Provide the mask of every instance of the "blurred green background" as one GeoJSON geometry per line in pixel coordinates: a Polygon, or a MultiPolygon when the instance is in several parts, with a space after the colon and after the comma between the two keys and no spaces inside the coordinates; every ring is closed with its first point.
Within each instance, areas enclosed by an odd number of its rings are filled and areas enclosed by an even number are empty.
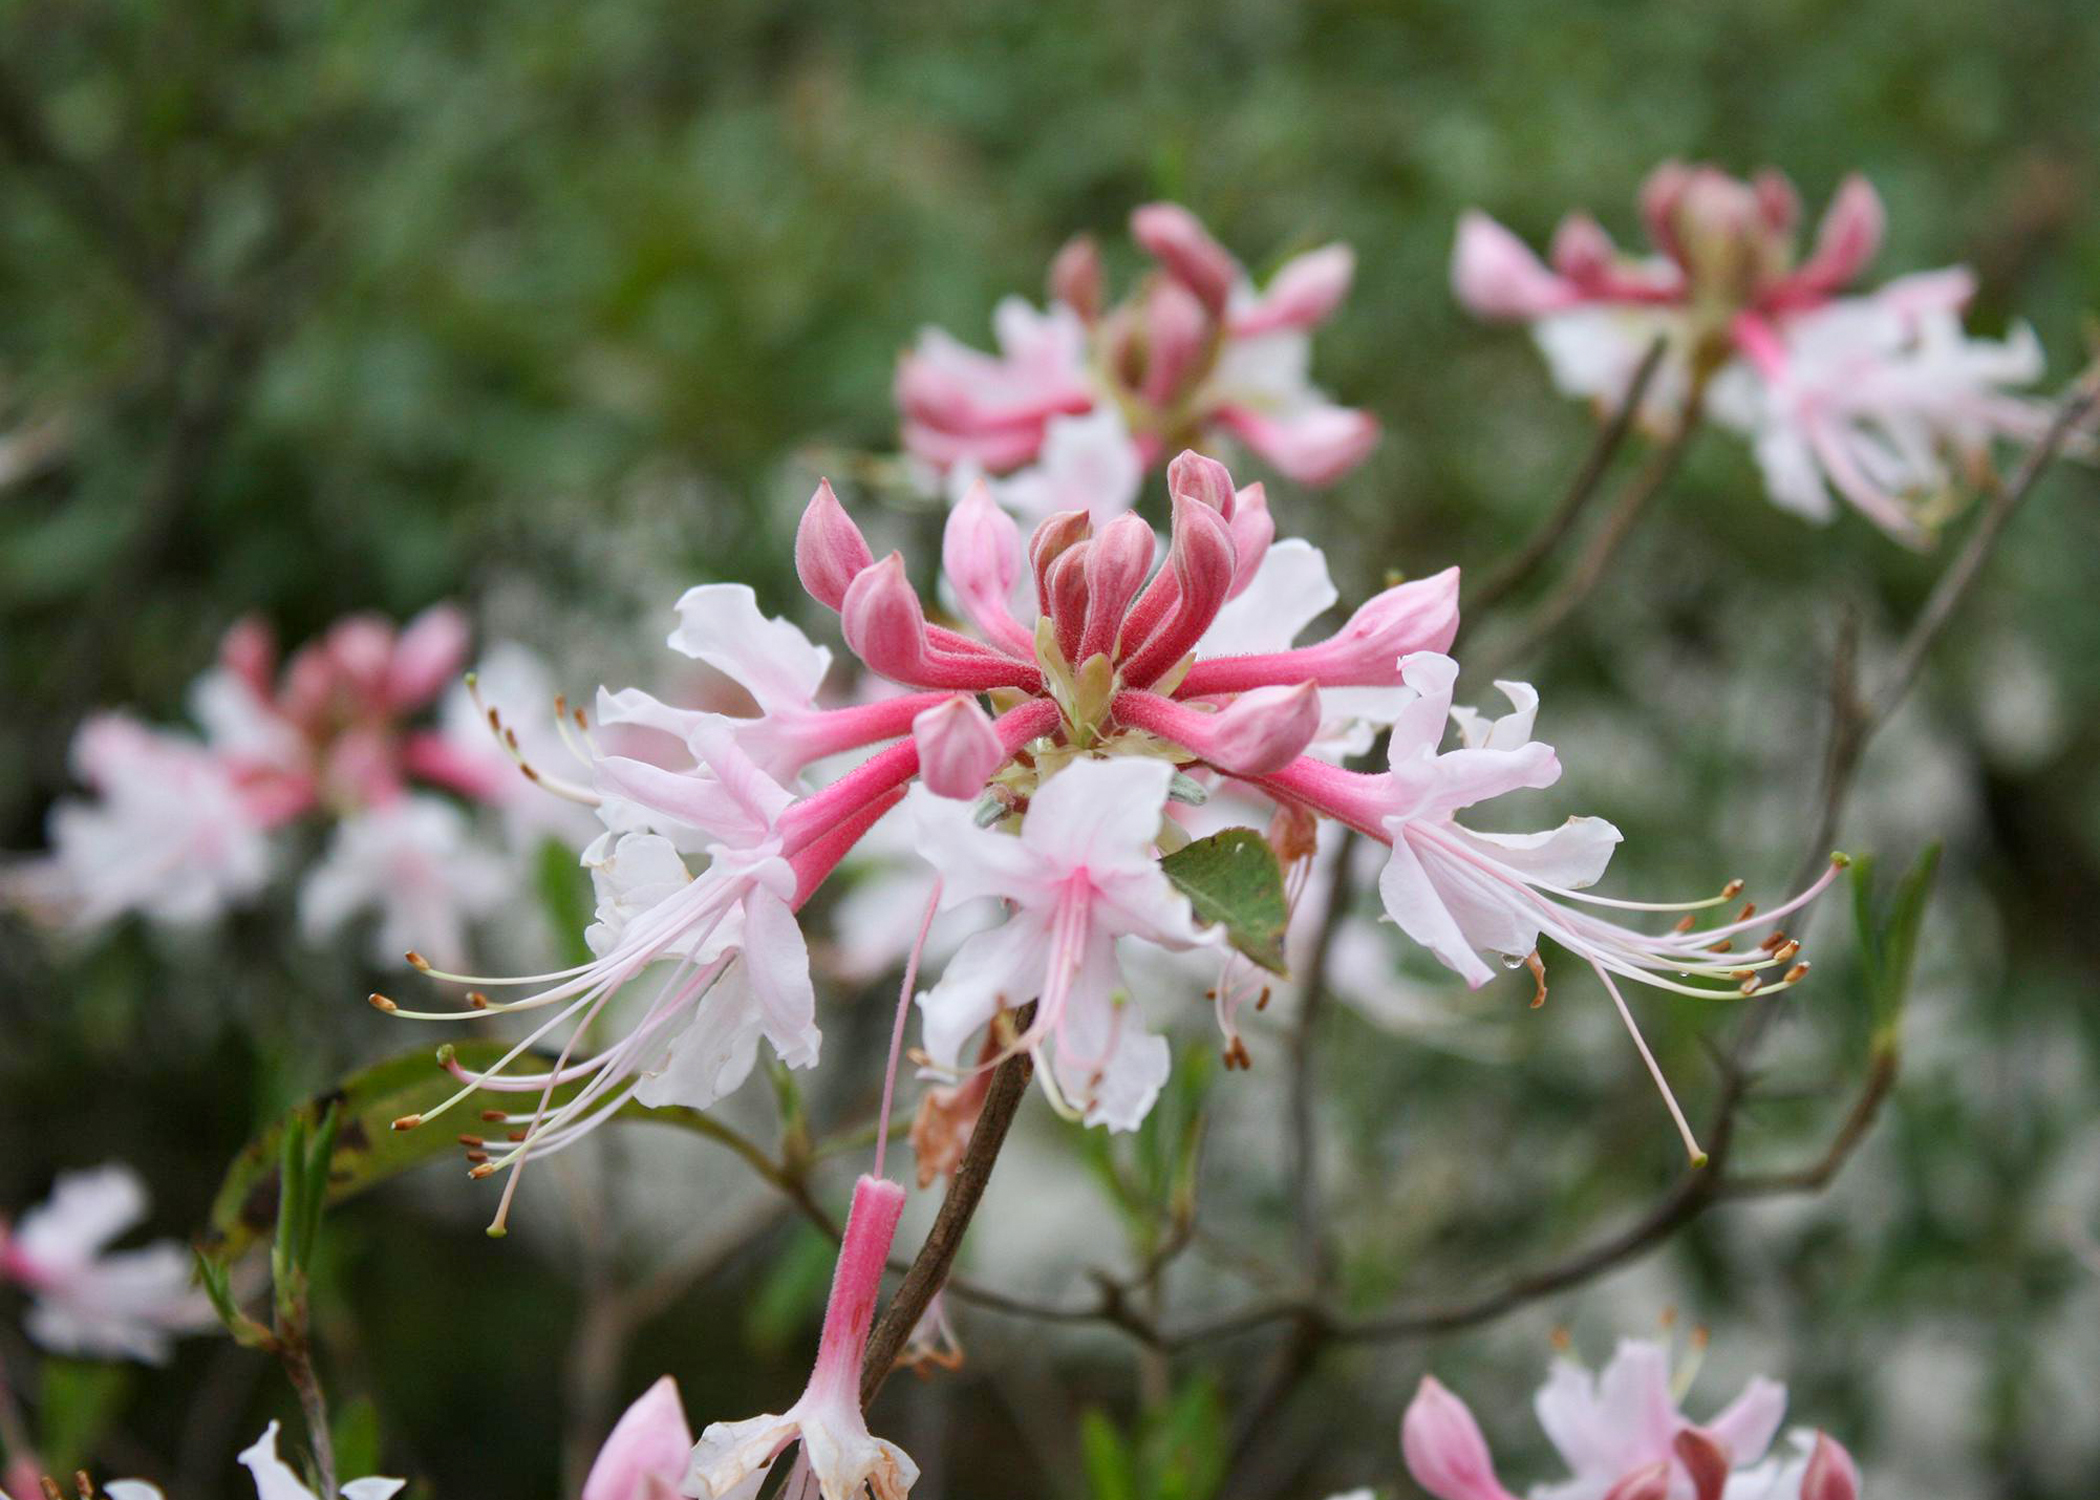
{"type": "MultiPolygon", "coordinates": [[[[841,455],[893,447],[892,360],[925,322],[983,344],[998,295],[1029,294],[1068,233],[1095,230],[1127,277],[1126,212],[1156,196],[1186,201],[1253,267],[1336,237],[1360,252],[1358,288],[1317,348],[1320,383],[1387,424],[1373,461],[1326,495],[1273,489],[1281,529],[1322,542],[1351,602],[1390,569],[1489,564],[1553,503],[1592,436],[1588,415],[1554,395],[1526,338],[1469,322],[1445,290],[1453,220],[1478,204],[1537,242],[1568,207],[1589,206],[1626,242],[1640,177],[1666,156],[1789,170],[1815,212],[1846,170],[1866,171],[1890,207],[1881,275],[1966,260],[1980,272],[1979,330],[2028,319],[2068,379],[2100,290],[2100,11],[2081,3],[1528,4],[898,5],[285,3],[91,4],[0,11],[0,430],[16,435],[0,515],[0,847],[34,849],[81,715],[114,702],[170,718],[228,622],[257,609],[297,641],[345,611],[467,599],[487,628],[546,649],[575,688],[634,679],[686,583],[740,578],[774,611],[797,611],[788,543],[818,455],[871,510],[841,455]]],[[[1797,1414],[1848,1439],[1880,1494],[2086,1497],[2100,1468],[2100,1275],[2079,1257],[2100,1224],[2100,1038],[2093,913],[2100,908],[2100,503],[2092,469],[2063,468],[2037,491],[1913,702],[1874,749],[1843,838],[1898,863],[1947,840],[1900,1085],[1872,1140],[1824,1198],[1719,1210],[1654,1259],[1483,1332],[1328,1357],[1232,1481],[1231,1494],[1316,1496],[1354,1482],[1401,1488],[1393,1422],[1424,1367],[1473,1396],[1514,1484],[1548,1473],[1525,1401],[1559,1325],[1595,1360],[1672,1308],[1715,1331],[1696,1413],[1759,1368],[1795,1385],[1797,1414]]],[[[1608,815],[1628,832],[1613,889],[1668,897],[1741,873],[1770,893],[1796,863],[1812,817],[1824,666],[1841,610],[1859,609],[1871,673],[1942,560],[1903,553],[1855,518],[1816,530],[1770,508],[1741,447],[1708,433],[1601,595],[1530,674],[1570,774],[1538,808],[1608,815]]],[[[1349,1287],[1433,1297],[1581,1244],[1666,1188],[1680,1159],[1600,994],[1569,976],[1534,1016],[1527,983],[1435,997],[1487,1046],[1449,1047],[1334,1015],[1321,1106],[1349,1287]]],[[[0,1207],[34,1202],[58,1168],[128,1158],[154,1183],[158,1229],[193,1230],[228,1157],[276,1108],[404,1042],[358,1000],[373,981],[349,954],[312,953],[269,911],[190,943],[129,931],[85,953],[53,953],[11,918],[0,932],[0,1207]]],[[[376,1403],[387,1473],[413,1473],[447,1497],[556,1494],[574,1311],[606,1264],[653,1265],[721,1218],[726,1167],[637,1137],[609,1149],[610,1187],[542,1179],[529,1234],[495,1248],[448,1178],[392,1189],[333,1218],[323,1323],[335,1389],[376,1403]],[[622,1198],[612,1246],[577,1238],[573,1194],[622,1198]]],[[[963,1309],[964,1373],[891,1387],[878,1421],[928,1468],[927,1493],[1109,1497],[1099,1423],[1133,1429],[1166,1389],[1202,1451],[1263,1374],[1274,1332],[1140,1371],[1112,1334],[1065,1335],[963,1309]]],[[[641,1332],[614,1382],[622,1402],[668,1367],[697,1422],[763,1410],[801,1378],[824,1267],[806,1230],[773,1228],[641,1332]]],[[[97,1466],[175,1480],[179,1497],[237,1492],[229,1457],[288,1397],[264,1361],[199,1340],[170,1373],[129,1372],[97,1466]]],[[[1776,1041],[1742,1150],[1753,1165],[1812,1156],[1860,1069],[1860,1004],[1829,915],[1829,963],[1776,1041]]],[[[1205,1187],[1226,1240],[1287,1257],[1272,1044],[1266,1078],[1216,1080],[1205,1187]]],[[[842,1011],[815,1091],[831,1119],[864,1112],[885,1006],[842,1011]]],[[[1695,1113],[1713,1088],[1704,1045],[1729,1019],[1651,999],[1642,1017],[1695,1113]]],[[[1056,1203],[1090,1190],[1074,1139],[1033,1118],[1033,1148],[1001,1168],[1056,1203]]],[[[1201,1500],[1210,1477],[1194,1460],[1139,1489],[1201,1500]]],[[[1192,1306],[1241,1293],[1227,1269],[1190,1267],[1192,1306]]],[[[905,507],[880,525],[929,542],[937,519],[905,507]]],[[[1193,1002],[1179,1058],[1212,1046],[1193,1002]]],[[[999,1279],[999,1237],[985,1234],[976,1269],[999,1279]]]]}

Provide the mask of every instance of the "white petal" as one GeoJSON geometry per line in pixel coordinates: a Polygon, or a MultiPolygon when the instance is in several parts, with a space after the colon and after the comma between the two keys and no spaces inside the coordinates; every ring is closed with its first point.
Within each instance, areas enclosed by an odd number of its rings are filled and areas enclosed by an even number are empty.
{"type": "Polygon", "coordinates": [[[256,1443],[238,1455],[238,1461],[250,1469],[254,1479],[259,1500],[315,1500],[313,1493],[299,1479],[295,1472],[279,1458],[277,1451],[278,1423],[272,1420],[256,1443]]]}
{"type": "Polygon", "coordinates": [[[1023,822],[1022,841],[1052,869],[1066,873],[1082,869],[1103,872],[1152,864],[1150,857],[1173,768],[1163,760],[1123,757],[1112,760],[1077,760],[1036,791],[1023,822]]]}
{"type": "Polygon", "coordinates": [[[49,1199],[21,1216],[11,1235],[10,1249],[42,1268],[85,1264],[107,1243],[146,1217],[149,1202],[143,1180],[130,1167],[113,1163],[98,1168],[59,1174],[49,1199]]]}
{"type": "Polygon", "coordinates": [[[1453,827],[1454,834],[1504,865],[1533,880],[1570,889],[1586,888],[1601,877],[1623,835],[1608,820],[1592,817],[1570,817],[1559,828],[1528,834],[1491,834],[1453,827]]]}
{"type": "Polygon", "coordinates": [[[1476,989],[1495,976],[1470,945],[1407,840],[1397,819],[1387,825],[1393,834],[1392,851],[1378,882],[1386,913],[1410,937],[1476,989]]]}
{"type": "Polygon", "coordinates": [[[676,604],[681,623],[671,634],[667,643],[676,650],[707,663],[744,687],[762,709],[809,706],[829,666],[830,651],[814,644],[789,620],[767,617],[759,610],[753,590],[742,584],[712,584],[689,589],[676,604]]]}
{"type": "Polygon", "coordinates": [[[751,989],[763,1019],[766,1036],[787,1067],[808,1067],[816,1064],[821,1038],[814,1020],[815,999],[808,949],[794,912],[776,893],[757,887],[746,897],[742,962],[748,971],[751,989]]]}
{"type": "Polygon", "coordinates": [[[1221,608],[1197,648],[1200,657],[1278,652],[1290,648],[1298,634],[1339,599],[1320,549],[1303,540],[1290,538],[1272,544],[1245,590],[1221,608]]]}
{"type": "Polygon", "coordinates": [[[641,1080],[634,1096],[647,1107],[680,1106],[705,1110],[740,1087],[755,1065],[762,1018],[741,965],[732,965],[699,1002],[685,1029],[671,1042],[667,1057],[641,1080]]]}
{"type": "Polygon", "coordinates": [[[923,1045],[933,1061],[946,1067],[960,1063],[963,1045],[1003,1008],[1015,1008],[1037,997],[1042,987],[1049,950],[1049,932],[1045,916],[1022,910],[1000,926],[975,934],[964,942],[948,964],[937,985],[920,996],[923,1045]]]}

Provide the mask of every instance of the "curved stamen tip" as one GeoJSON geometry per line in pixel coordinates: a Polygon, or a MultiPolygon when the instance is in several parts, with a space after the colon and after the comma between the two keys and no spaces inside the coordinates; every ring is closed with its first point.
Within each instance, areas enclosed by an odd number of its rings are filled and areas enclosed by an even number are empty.
{"type": "Polygon", "coordinates": [[[478,671],[469,668],[463,675],[463,681],[470,692],[478,688],[478,671]]]}
{"type": "MultiPolygon", "coordinates": [[[[507,1227],[501,1224],[492,1223],[485,1230],[486,1237],[499,1240],[507,1236],[507,1227]]],[[[480,1168],[476,1167],[476,1173],[480,1172],[480,1168]]]]}
{"type": "Polygon", "coordinates": [[[392,1120],[391,1125],[392,1130],[403,1132],[415,1129],[423,1123],[423,1117],[419,1114],[408,1114],[392,1120]]]}
{"type": "Polygon", "coordinates": [[[436,1052],[436,1061],[439,1068],[450,1069],[454,1062],[456,1055],[456,1047],[450,1042],[440,1045],[436,1052]]]}
{"type": "Polygon", "coordinates": [[[1742,878],[1734,878],[1727,882],[1721,891],[1719,899],[1724,900],[1732,899],[1744,889],[1745,883],[1742,878]]]}
{"type": "Polygon", "coordinates": [[[398,1012],[399,1008],[397,1004],[387,996],[377,992],[368,994],[368,1002],[376,1009],[389,1014],[398,1012]]]}
{"type": "Polygon", "coordinates": [[[1692,1170],[1700,1170],[1708,1166],[1711,1157],[1702,1149],[1691,1156],[1689,1164],[1692,1170]]]}
{"type": "Polygon", "coordinates": [[[405,960],[413,967],[422,972],[433,972],[428,960],[415,950],[411,949],[404,954],[405,960]]]}
{"type": "Polygon", "coordinates": [[[1838,869],[1845,869],[1850,867],[1853,861],[1849,854],[1841,850],[1832,851],[1830,858],[1831,865],[1838,869]]]}

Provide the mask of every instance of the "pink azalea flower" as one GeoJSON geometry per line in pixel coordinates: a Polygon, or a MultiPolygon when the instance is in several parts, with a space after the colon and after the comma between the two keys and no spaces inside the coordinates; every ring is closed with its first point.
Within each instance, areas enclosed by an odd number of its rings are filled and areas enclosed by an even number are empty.
{"type": "Polygon", "coordinates": [[[870,1491],[875,1500],[903,1500],[919,1476],[917,1467],[902,1449],[869,1433],[859,1399],[860,1372],[884,1268],[905,1198],[904,1188],[892,1182],[863,1175],[857,1182],[826,1311],[815,1367],[802,1397],[783,1414],[709,1424],[692,1450],[683,1493],[701,1500],[739,1500],[755,1494],[776,1460],[790,1442],[802,1444],[802,1462],[814,1477],[823,1500],[857,1500],[870,1491]]]}
{"type": "Polygon", "coordinates": [[[0,1278],[14,1281],[33,1298],[25,1324],[32,1337],[47,1348],[63,1353],[164,1363],[176,1335],[204,1331],[217,1323],[208,1302],[192,1284],[191,1258],[183,1245],[161,1240],[139,1249],[109,1251],[108,1244],[145,1218],[149,1201],[142,1181],[126,1166],[111,1165],[59,1176],[48,1201],[24,1214],[11,1228],[0,1223],[0,1278]]]}
{"type": "Polygon", "coordinates": [[[1043,314],[1010,297],[996,311],[997,357],[970,350],[938,330],[928,330],[899,364],[896,387],[906,451],[963,491],[979,476],[996,476],[995,498],[1035,523],[1060,510],[1084,509],[1102,520],[1133,502],[1141,473],[1184,444],[1236,441],[1296,483],[1328,485],[1360,464],[1378,440],[1378,426],[1368,414],[1337,406],[1310,382],[1310,331],[1334,315],[1353,280],[1354,256],[1346,246],[1332,245],[1295,257],[1258,289],[1238,263],[1185,208],[1158,202],[1134,211],[1130,232],[1157,268],[1124,304],[1104,309],[1101,263],[1089,240],[1075,240],[1058,256],[1051,273],[1053,303],[1043,314]]]}
{"type": "Polygon", "coordinates": [[[1413,698],[1393,719],[1388,772],[1366,776],[1307,758],[1265,779],[1266,785],[1387,844],[1391,851],[1379,883],[1385,910],[1404,932],[1476,989],[1496,976],[1481,954],[1497,954],[1510,966],[1533,965],[1542,997],[1545,982],[1536,951],[1542,933],[1587,963],[1613,998],[1694,1160],[1704,1157],[1633,1023],[1613,975],[1684,995],[1723,998],[1785,989],[1807,973],[1794,959],[1799,946],[1776,929],[1750,953],[1733,954],[1735,940],[1811,902],[1835,876],[1838,861],[1813,886],[1754,921],[1754,908],[1722,926],[1691,931],[1689,913],[1733,898],[1739,883],[1711,901],[1661,905],[1582,895],[1601,877],[1621,834],[1601,818],[1571,818],[1554,830],[1523,835],[1479,833],[1457,822],[1456,813],[1514,790],[1549,787],[1561,774],[1553,748],[1531,737],[1538,697],[1527,683],[1499,683],[1514,711],[1496,721],[1450,703],[1459,665],[1449,657],[1427,652],[1408,655],[1400,669],[1413,698]],[[1669,933],[1654,936],[1597,916],[1584,907],[1687,912],[1687,920],[1669,933]],[[1458,725],[1461,744],[1440,752],[1447,719],[1458,725]]]}
{"type": "Polygon", "coordinates": [[[675,1380],[667,1375],[657,1381],[625,1411],[601,1448],[586,1477],[579,1500],[677,1500],[693,1443],[675,1380]]]}
{"type": "Polygon", "coordinates": [[[1197,928],[1187,901],[1159,871],[1153,849],[1173,767],[1161,760],[1123,759],[1079,761],[1044,784],[1031,801],[1017,837],[979,828],[967,806],[915,791],[909,801],[921,850],[941,875],[943,907],[991,896],[1010,904],[1007,922],[966,939],[933,989],[920,996],[927,1051],[936,1065],[958,1072],[963,1047],[1001,1011],[1039,997],[1035,1020],[1010,1046],[1038,1054],[1038,1076],[1053,1098],[1083,1113],[1086,1123],[1133,1130],[1148,1112],[1168,1072],[1168,1045],[1147,1029],[1126,991],[1114,948],[1127,935],[1173,950],[1216,942],[1216,932],[1197,928]]]}
{"type": "MultiPolygon", "coordinates": [[[[1565,1481],[1532,1486],[1531,1500],[1813,1500],[1826,1495],[1857,1500],[1857,1472],[1842,1447],[1823,1433],[1796,1432],[1786,1454],[1771,1451],[1787,1405],[1785,1388],[1759,1376],[1713,1418],[1697,1424],[1681,1410],[1672,1383],[1667,1350],[1655,1341],[1622,1340],[1611,1362],[1597,1375],[1566,1359],[1558,1359],[1534,1403],[1541,1426],[1571,1472],[1565,1481]]],[[[1432,1377],[1424,1378],[1402,1421],[1402,1454],[1411,1475],[1436,1500],[1511,1500],[1497,1475],[1486,1439],[1466,1405],[1432,1377]]]]}
{"type": "Polygon", "coordinates": [[[1710,167],[1668,163],[1652,174],[1641,195],[1653,256],[1623,256],[1597,222],[1579,213],[1564,220],[1553,241],[1550,269],[1506,229],[1477,211],[1461,217],[1452,265],[1453,291],[1479,317],[1530,323],[1557,383],[1568,392],[1616,409],[1650,343],[1663,338],[1667,352],[1641,408],[1645,424],[1661,432],[1674,428],[1694,379],[1711,380],[1705,414],[1750,439],[1774,502],[1818,521],[1830,517],[1834,491],[1901,542],[1922,544],[1952,484],[1987,462],[1993,439],[2034,440],[2048,416],[2035,401],[2007,394],[2042,375],[2040,349],[2024,326],[2003,342],[1969,339],[1960,323],[1974,280],[1960,269],[1903,278],[1865,295],[1843,295],[1879,248],[1884,214],[1873,188],[1857,174],[1841,183],[1805,257],[1794,252],[1800,201],[1783,175],[1768,171],[1745,183],[1710,167]]]}

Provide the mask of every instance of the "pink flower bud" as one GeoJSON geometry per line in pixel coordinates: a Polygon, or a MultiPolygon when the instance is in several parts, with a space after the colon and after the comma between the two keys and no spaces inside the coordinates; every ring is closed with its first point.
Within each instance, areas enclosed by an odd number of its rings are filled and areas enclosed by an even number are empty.
{"type": "Polygon", "coordinates": [[[1676,260],[1682,259],[1676,228],[1678,206],[1693,176],[1693,169],[1679,162],[1666,161],[1654,169],[1643,183],[1639,196],[1640,210],[1651,242],[1658,251],[1676,260]]]}
{"type": "Polygon", "coordinates": [[[1235,598],[1248,587],[1266,555],[1274,537],[1275,523],[1267,505],[1265,486],[1257,482],[1239,491],[1229,516],[1236,555],[1236,571],[1228,598],[1235,598]]]}
{"type": "Polygon", "coordinates": [[[578,1500],[652,1500],[677,1494],[694,1443],[674,1379],[664,1375],[624,1412],[593,1462],[578,1500]]]}
{"type": "Polygon", "coordinates": [[[274,634],[268,624],[258,616],[249,615],[235,622],[222,639],[219,651],[220,664],[246,684],[259,698],[270,698],[277,655],[274,634]]]}
{"type": "Polygon", "coordinates": [[[1098,653],[1111,652],[1126,613],[1151,568],[1157,540],[1149,525],[1135,514],[1127,512],[1110,522],[1089,546],[1086,563],[1087,615],[1075,665],[1098,653]]]}
{"type": "Polygon", "coordinates": [[[1824,1433],[1818,1431],[1800,1489],[1800,1500],[1857,1500],[1860,1490],[1860,1476],[1855,1462],[1844,1447],[1824,1433]]]}
{"type": "Polygon", "coordinates": [[[1017,523],[993,501],[987,484],[979,479],[951,511],[944,528],[942,566],[964,613],[988,636],[1003,645],[1032,652],[1033,642],[1011,613],[1011,600],[1023,561],[1022,539],[1017,523]]]}
{"type": "Polygon", "coordinates": [[[1511,232],[1483,213],[1469,209],[1460,218],[1451,266],[1451,286],[1459,302],[1476,315],[1487,319],[1528,320],[1567,308],[1579,300],[1577,289],[1551,271],[1511,232]]]}
{"type": "Polygon", "coordinates": [[[1506,1500],[1507,1494],[1494,1473],[1491,1452],[1476,1422],[1466,1405],[1431,1376],[1425,1376],[1402,1418],[1401,1448],[1407,1469],[1419,1485],[1438,1500],[1506,1500]]]}
{"type": "Polygon", "coordinates": [[[1658,1461],[1630,1472],[1614,1484],[1606,1493],[1602,1500],[1669,1500],[1671,1474],[1668,1461],[1658,1461]]]}
{"type": "Polygon", "coordinates": [[[1051,566],[1066,550],[1089,536],[1091,529],[1090,514],[1083,509],[1053,513],[1038,525],[1029,542],[1029,561],[1036,583],[1039,607],[1045,615],[1051,612],[1048,573],[1051,566]]]}
{"type": "Polygon", "coordinates": [[[1045,575],[1046,605],[1045,612],[1054,624],[1059,647],[1068,662],[1076,661],[1088,613],[1087,561],[1093,546],[1091,539],[1082,539],[1059,555],[1050,565],[1045,575]]]}
{"type": "Polygon", "coordinates": [[[1176,204],[1162,202],[1143,206],[1133,212],[1130,231],[1140,246],[1192,292],[1213,316],[1221,315],[1239,275],[1238,263],[1210,234],[1192,213],[1176,204]]]}
{"type": "Polygon", "coordinates": [[[1189,289],[1174,279],[1154,282],[1144,300],[1146,355],[1141,395],[1155,407],[1169,407],[1182,390],[1203,351],[1212,321],[1204,306],[1189,289]]]}
{"type": "Polygon", "coordinates": [[[395,641],[395,629],[387,620],[373,615],[356,615],[336,622],[322,639],[321,650],[335,690],[349,693],[366,702],[382,701],[395,641]]]}
{"type": "Polygon", "coordinates": [[[1607,232],[1589,214],[1577,212],[1566,215],[1556,230],[1550,252],[1551,263],[1555,271],[1578,287],[1588,290],[1597,288],[1609,278],[1617,257],[1616,248],[1607,232]]]}
{"type": "Polygon", "coordinates": [[[1253,307],[1231,319],[1231,332],[1244,338],[1278,330],[1308,328],[1326,321],[1346,297],[1353,281],[1356,254],[1348,245],[1332,244],[1295,257],[1283,265],[1271,278],[1253,307]]]}
{"type": "Polygon", "coordinates": [[[1321,657],[1324,668],[1319,679],[1327,685],[1388,685],[1400,682],[1399,659],[1418,651],[1445,652],[1455,638],[1459,620],[1459,570],[1453,566],[1428,578],[1395,585],[1366,601],[1333,637],[1308,649],[1321,657]]]}
{"type": "Polygon", "coordinates": [[[874,560],[865,538],[837,500],[827,480],[821,480],[798,525],[795,552],[797,573],[806,591],[820,603],[839,611],[851,584],[874,560]]]}
{"type": "Polygon", "coordinates": [[[973,698],[958,696],[918,714],[912,721],[912,737],[919,751],[919,778],[936,795],[957,799],[974,798],[1007,757],[991,719],[973,698]]]}
{"type": "Polygon", "coordinates": [[[1134,687],[1145,687],[1176,664],[1196,644],[1228,597],[1235,574],[1235,554],[1228,521],[1210,505],[1176,494],[1169,565],[1174,585],[1172,605],[1132,655],[1133,642],[1125,640],[1122,680],[1134,687]]]}
{"type": "Polygon", "coordinates": [[[1104,274],[1098,247],[1090,235],[1080,234],[1067,241],[1054,258],[1049,271],[1049,287],[1052,298],[1072,308],[1084,321],[1091,323],[1098,318],[1104,301],[1104,274]]]}
{"type": "Polygon", "coordinates": [[[1829,296],[1854,279],[1878,251],[1885,229],[1885,212],[1874,187],[1863,177],[1855,173],[1844,179],[1819,225],[1813,252],[1787,280],[1789,287],[1816,296],[1829,296]]]}
{"type": "Polygon", "coordinates": [[[471,629],[463,612],[452,605],[436,605],[424,611],[406,626],[395,641],[387,664],[384,694],[388,705],[399,710],[415,709],[437,696],[465,667],[471,629]]]}
{"type": "Polygon", "coordinates": [[[1214,414],[1218,422],[1244,441],[1258,455],[1293,482],[1314,487],[1330,484],[1358,466],[1376,445],[1380,434],[1376,419],[1366,412],[1332,405],[1314,405],[1281,419],[1243,406],[1222,406],[1214,414]]]}
{"type": "Polygon", "coordinates": [[[1687,1428],[1677,1434],[1673,1442],[1674,1451],[1692,1480],[1696,1500],[1721,1500],[1732,1465],[1732,1459],[1725,1446],[1711,1436],[1696,1429],[1687,1428]]]}
{"type": "Polygon", "coordinates": [[[1314,739],[1321,727],[1322,711],[1319,689],[1310,682],[1290,687],[1259,688],[1239,696],[1216,716],[1205,758],[1223,770],[1247,776],[1269,775],[1296,759],[1314,739]]]}
{"type": "Polygon", "coordinates": [[[862,569],[846,591],[840,607],[843,632],[847,644],[871,670],[900,681],[915,682],[923,679],[922,664],[929,651],[926,639],[926,623],[921,602],[906,577],[901,553],[893,552],[880,561],[862,569]]]}
{"type": "Polygon", "coordinates": [[[1223,463],[1191,449],[1185,449],[1170,462],[1167,469],[1168,490],[1171,497],[1199,502],[1229,519],[1234,515],[1236,491],[1231,475],[1223,463]]]}
{"type": "Polygon", "coordinates": [[[1798,224],[1801,212],[1801,201],[1798,193],[1785,173],[1773,168],[1765,168],[1756,173],[1752,180],[1752,186],[1764,224],[1773,235],[1780,237],[1790,236],[1798,224]]]}

